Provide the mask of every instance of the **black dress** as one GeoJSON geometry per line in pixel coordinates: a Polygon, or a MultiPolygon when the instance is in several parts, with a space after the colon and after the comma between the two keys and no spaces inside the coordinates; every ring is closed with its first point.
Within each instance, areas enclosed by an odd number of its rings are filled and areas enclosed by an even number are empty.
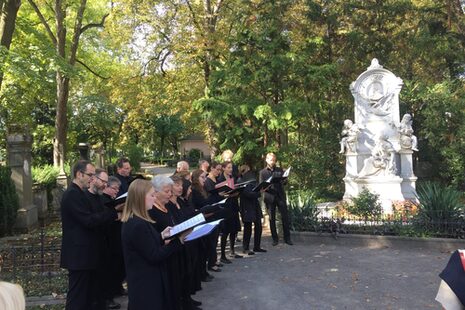
{"type": "MultiPolygon", "coordinates": [[[[185,272],[183,276],[182,282],[186,285],[185,289],[188,294],[194,294],[201,289],[201,281],[204,267],[202,268],[200,257],[200,252],[203,248],[202,241],[198,239],[185,243],[184,249],[185,251],[186,263],[185,272]]],[[[195,210],[193,206],[188,201],[183,199],[179,197],[177,201],[180,207],[180,211],[184,219],[190,218],[200,213],[200,212],[195,210]]]]}
{"type": "MultiPolygon", "coordinates": [[[[109,252],[110,258],[106,263],[106,267],[109,273],[108,279],[109,281],[108,285],[110,293],[114,296],[118,295],[122,289],[122,283],[126,277],[125,270],[123,255],[121,236],[122,221],[113,221],[107,225],[105,232],[109,248],[109,252]]],[[[108,195],[104,193],[102,196],[105,207],[111,210],[115,210],[115,200],[108,195]]]]}
{"type": "MultiPolygon", "coordinates": [[[[224,209],[228,209],[230,213],[228,218],[225,221],[225,231],[222,232],[224,233],[231,233],[235,234],[240,231],[241,231],[241,225],[239,217],[239,204],[237,196],[232,198],[228,199],[228,205],[224,209]]],[[[217,181],[218,183],[223,182],[227,179],[225,177],[222,173],[220,176],[217,181]]]]}
{"type": "MultiPolygon", "coordinates": [[[[167,261],[168,276],[170,280],[171,294],[173,309],[181,309],[181,296],[183,291],[182,282],[183,275],[185,272],[185,260],[183,250],[173,254],[167,261]]],[[[156,230],[160,233],[168,226],[173,226],[179,223],[179,213],[174,205],[170,202],[165,205],[167,212],[164,212],[155,207],[148,211],[151,218],[156,222],[155,225],[156,230]]]]}
{"type": "Polygon", "coordinates": [[[166,263],[176,251],[181,249],[182,245],[178,239],[174,239],[166,246],[160,234],[150,222],[136,216],[134,216],[122,225],[122,239],[124,258],[126,267],[128,287],[129,309],[134,310],[161,309],[169,310],[173,309],[171,294],[166,263]]]}

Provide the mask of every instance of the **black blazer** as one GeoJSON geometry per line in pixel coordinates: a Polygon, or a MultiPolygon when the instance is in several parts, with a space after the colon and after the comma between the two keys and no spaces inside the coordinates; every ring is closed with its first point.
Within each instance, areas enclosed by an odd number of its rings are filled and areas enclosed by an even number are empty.
{"type": "Polygon", "coordinates": [[[107,209],[100,211],[93,209],[85,193],[73,182],[64,193],[61,203],[62,237],[61,262],[60,266],[69,270],[91,270],[97,268],[101,259],[101,250],[103,239],[102,228],[105,224],[115,220],[118,217],[116,211],[107,209]]]}
{"type": "Polygon", "coordinates": [[[169,310],[173,308],[172,293],[170,290],[169,280],[166,263],[170,256],[176,251],[182,247],[179,239],[175,238],[166,246],[160,235],[152,224],[136,216],[134,216],[122,225],[122,243],[127,276],[128,287],[129,309],[134,310],[160,309],[169,310]]]}
{"type": "Polygon", "coordinates": [[[244,222],[254,222],[259,219],[263,217],[258,199],[259,199],[261,195],[260,192],[254,192],[253,189],[257,184],[254,173],[251,171],[247,171],[238,181],[238,183],[249,181],[253,180],[254,182],[249,183],[241,193],[240,198],[240,210],[243,223],[244,222]]]}
{"type": "MultiPolygon", "coordinates": [[[[284,190],[283,183],[279,182],[281,183],[276,183],[272,184],[264,194],[264,202],[267,204],[271,204],[278,200],[286,202],[286,195],[284,190]]],[[[279,167],[275,167],[272,169],[266,167],[260,171],[260,179],[259,177],[260,182],[267,180],[269,177],[273,176],[278,177],[283,175],[283,169],[279,167]]]]}

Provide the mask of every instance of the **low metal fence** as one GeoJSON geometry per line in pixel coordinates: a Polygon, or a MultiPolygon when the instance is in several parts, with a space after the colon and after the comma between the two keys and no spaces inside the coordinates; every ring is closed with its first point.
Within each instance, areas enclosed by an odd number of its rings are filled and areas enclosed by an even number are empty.
{"type": "MultiPolygon", "coordinates": [[[[363,217],[346,214],[340,215],[327,213],[323,214],[318,212],[312,213],[312,216],[306,218],[298,217],[291,212],[290,217],[292,229],[296,231],[312,231],[321,233],[328,232],[335,235],[342,234],[396,235],[399,236],[449,238],[465,239],[465,218],[462,216],[446,216],[442,217],[437,214],[438,216],[429,217],[424,215],[416,214],[384,214],[377,216],[363,218],[363,217]]],[[[442,215],[445,211],[440,211],[442,215]]]]}
{"type": "Polygon", "coordinates": [[[20,284],[24,289],[26,296],[62,295],[66,291],[67,285],[67,272],[59,267],[60,259],[61,237],[47,235],[47,229],[41,228],[37,234],[22,238],[9,238],[3,241],[0,245],[0,254],[3,260],[0,276],[1,280],[20,284]]]}

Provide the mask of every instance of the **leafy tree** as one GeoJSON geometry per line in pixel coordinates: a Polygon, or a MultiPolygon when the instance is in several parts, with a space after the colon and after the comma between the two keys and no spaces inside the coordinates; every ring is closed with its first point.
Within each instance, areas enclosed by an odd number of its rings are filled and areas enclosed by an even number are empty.
{"type": "MultiPolygon", "coordinates": [[[[88,6],[86,0],[80,0],[79,3],[68,3],[63,0],[55,0],[53,10],[47,10],[51,6],[45,5],[39,5],[33,0],[27,0],[36,13],[40,20],[51,43],[55,48],[57,54],[70,70],[73,69],[77,62],[84,63],[77,58],[78,49],[82,34],[89,29],[103,27],[106,18],[109,14],[104,14],[99,23],[91,22],[84,25],[85,21],[85,11],[88,6]],[[48,15],[52,15],[55,22],[55,31],[53,31],[48,21],[48,15]],[[69,24],[74,24],[71,37],[67,37],[69,24]],[[71,14],[67,11],[72,9],[76,10],[71,14]]],[[[54,149],[54,165],[59,167],[63,171],[65,159],[68,124],[68,109],[67,109],[71,78],[70,74],[61,68],[56,71],[56,111],[54,149]]]]}
{"type": "Polygon", "coordinates": [[[179,115],[160,115],[153,120],[153,124],[155,129],[155,134],[159,137],[160,141],[160,152],[162,157],[164,157],[165,151],[165,142],[168,141],[174,153],[174,154],[178,154],[178,142],[180,135],[184,130],[184,125],[180,119],[179,115]]]}

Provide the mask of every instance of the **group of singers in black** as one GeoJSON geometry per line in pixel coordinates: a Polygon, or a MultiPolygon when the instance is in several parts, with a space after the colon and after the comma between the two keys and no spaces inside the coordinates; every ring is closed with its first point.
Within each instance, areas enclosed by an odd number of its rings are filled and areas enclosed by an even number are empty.
{"type": "MultiPolygon", "coordinates": [[[[281,183],[272,184],[257,192],[253,190],[258,181],[248,165],[243,165],[238,168],[229,160],[219,163],[201,162],[198,169],[190,173],[187,162],[179,162],[176,171],[171,177],[161,175],[153,177],[152,181],[137,179],[131,182],[130,175],[131,168],[128,160],[123,158],[118,161],[116,174],[110,177],[104,169],[96,169],[89,161],[79,160],[73,168],[73,181],[64,194],[61,204],[63,237],[61,256],[61,266],[69,270],[69,284],[66,309],[117,309],[121,306],[112,300],[115,296],[126,293],[121,283],[126,279],[129,298],[129,310],[144,309],[200,309],[201,302],[194,300],[191,296],[201,289],[201,283],[212,281],[213,277],[210,272],[220,272],[223,265],[232,263],[231,258],[242,258],[234,251],[237,234],[241,229],[241,217],[244,228],[242,246],[244,255],[253,255],[257,252],[267,252],[260,246],[262,230],[262,213],[258,198],[263,194],[270,217],[270,224],[274,246],[278,243],[275,220],[277,207],[281,214],[285,242],[291,245],[285,193],[281,183]],[[170,228],[202,212],[208,222],[221,219],[220,225],[209,234],[193,241],[185,242],[187,231],[170,239],[170,228]],[[217,191],[216,184],[229,180],[236,184],[248,182],[243,191],[230,195],[217,191]],[[126,203],[120,204],[115,198],[127,191],[126,203]],[[213,207],[207,207],[226,198],[226,203],[213,207]],[[254,240],[252,250],[249,246],[254,224],[254,240]],[[216,250],[219,239],[221,255],[218,261],[216,250]],[[226,247],[229,239],[230,255],[226,256],[226,247]]],[[[267,167],[259,172],[261,181],[284,172],[275,166],[276,156],[271,153],[266,156],[267,167]]]]}

